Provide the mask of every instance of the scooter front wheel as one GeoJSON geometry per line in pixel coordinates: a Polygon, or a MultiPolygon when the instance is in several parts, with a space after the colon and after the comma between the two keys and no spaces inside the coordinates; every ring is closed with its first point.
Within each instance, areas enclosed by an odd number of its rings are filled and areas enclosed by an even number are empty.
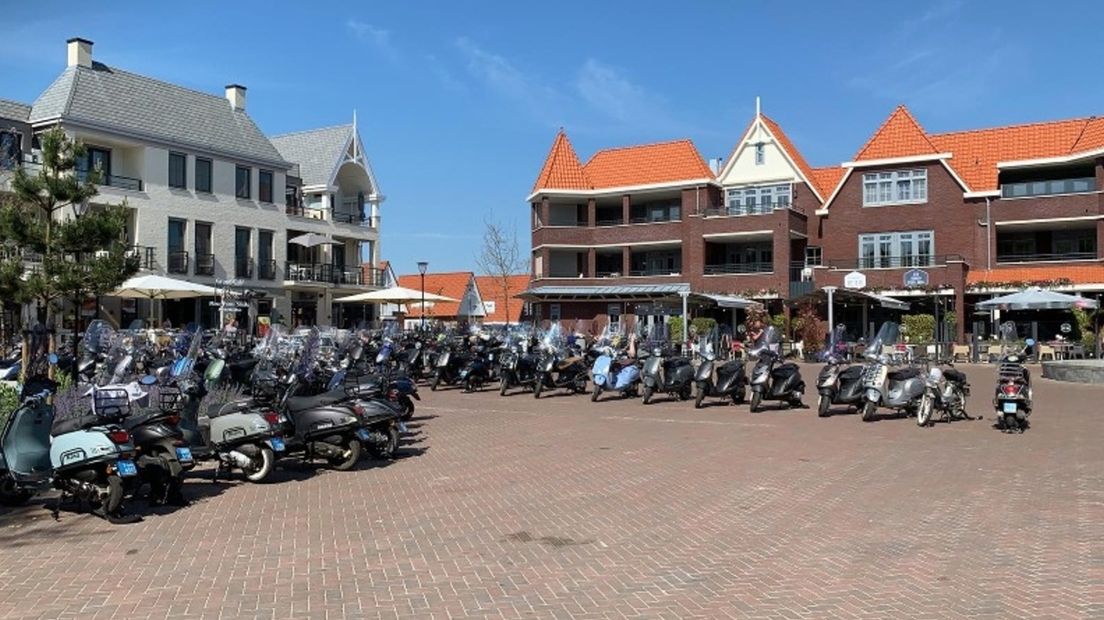
{"type": "Polygon", "coordinates": [[[543,390],[544,384],[544,376],[539,374],[534,378],[533,391],[534,398],[539,399],[543,390]]]}
{"type": "Polygon", "coordinates": [[[831,399],[828,395],[824,394],[819,396],[818,405],[818,417],[827,417],[831,415],[830,412],[831,399]]]}
{"type": "Polygon", "coordinates": [[[601,386],[595,384],[591,394],[591,402],[597,402],[602,390],[601,386]]]}
{"type": "Polygon", "coordinates": [[[269,475],[274,467],[275,457],[271,448],[267,446],[258,446],[258,454],[252,457],[252,462],[248,471],[245,471],[245,478],[250,482],[256,483],[263,482],[269,475]]]}
{"type": "Polygon", "coordinates": [[[917,425],[920,427],[924,427],[928,425],[931,419],[933,408],[933,402],[932,398],[929,394],[925,394],[922,398],[917,409],[917,425]]]}
{"type": "Polygon", "coordinates": [[[653,387],[645,385],[643,389],[643,399],[642,401],[644,405],[649,405],[653,394],[653,387]]]}
{"type": "Polygon", "coordinates": [[[750,402],[750,412],[759,412],[762,398],[760,391],[753,391],[750,402]]]}
{"type": "Polygon", "coordinates": [[[871,401],[867,401],[863,404],[862,413],[862,421],[866,422],[870,422],[874,419],[877,408],[877,404],[871,401]]]}
{"type": "Polygon", "coordinates": [[[332,468],[338,471],[347,471],[352,469],[361,458],[362,450],[362,443],[355,437],[350,439],[346,446],[347,455],[343,456],[334,456],[329,459],[329,463],[332,468]]]}
{"type": "Polygon", "coordinates": [[[509,386],[509,382],[507,378],[503,376],[500,381],[500,391],[499,389],[500,396],[506,396],[509,386]]]}
{"type": "Polygon", "coordinates": [[[697,391],[695,399],[694,406],[697,409],[701,409],[703,406],[703,402],[706,395],[706,390],[705,386],[699,384],[697,387],[697,391]]]}

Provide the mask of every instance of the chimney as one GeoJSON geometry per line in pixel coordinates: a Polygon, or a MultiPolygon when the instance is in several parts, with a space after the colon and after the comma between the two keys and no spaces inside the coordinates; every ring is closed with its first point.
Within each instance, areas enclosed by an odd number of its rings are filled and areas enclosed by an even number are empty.
{"type": "Polygon", "coordinates": [[[87,68],[92,68],[92,50],[93,42],[82,38],[75,37],[67,40],[67,67],[79,66],[87,68]]]}
{"type": "Polygon", "coordinates": [[[714,175],[719,175],[722,168],[724,162],[723,158],[711,158],[709,161],[709,166],[714,175]]]}
{"type": "Polygon", "coordinates": [[[225,88],[226,97],[234,110],[244,111],[246,104],[246,87],[238,84],[228,84],[225,88]]]}

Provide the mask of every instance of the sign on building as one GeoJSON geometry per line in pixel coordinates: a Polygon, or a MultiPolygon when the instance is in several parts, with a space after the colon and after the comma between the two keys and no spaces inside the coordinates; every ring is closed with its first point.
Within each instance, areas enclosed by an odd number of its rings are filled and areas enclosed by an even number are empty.
{"type": "Polygon", "coordinates": [[[496,310],[496,301],[483,301],[484,310],[486,315],[493,315],[496,310]]]}
{"type": "Polygon", "coordinates": [[[867,283],[866,277],[863,273],[856,271],[852,271],[845,276],[843,283],[845,288],[852,289],[861,289],[866,287],[867,283]]]}
{"type": "Polygon", "coordinates": [[[918,288],[928,286],[929,282],[929,275],[926,271],[919,269],[910,269],[903,274],[903,283],[905,288],[918,288]]]}

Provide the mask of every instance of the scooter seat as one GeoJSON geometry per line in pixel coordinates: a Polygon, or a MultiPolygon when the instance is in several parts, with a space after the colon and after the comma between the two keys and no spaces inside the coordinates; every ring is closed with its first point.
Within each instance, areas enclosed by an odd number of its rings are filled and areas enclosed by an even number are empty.
{"type": "Polygon", "coordinates": [[[946,379],[956,383],[963,384],[966,382],[966,378],[965,374],[957,370],[953,369],[946,369],[943,374],[946,379]]]}
{"type": "Polygon", "coordinates": [[[56,437],[68,433],[79,431],[96,425],[101,422],[98,417],[89,412],[81,415],[69,417],[62,419],[55,419],[51,427],[51,437],[56,437]]]}
{"type": "Polygon", "coordinates": [[[318,407],[322,407],[348,400],[349,398],[344,389],[336,389],[325,393],[313,396],[292,397],[287,399],[287,407],[290,412],[298,412],[318,407]]]}
{"type": "Polygon", "coordinates": [[[250,399],[241,399],[234,401],[218,405],[212,405],[207,408],[206,414],[208,418],[213,418],[225,415],[242,412],[250,409],[253,405],[250,399]]]}
{"type": "Polygon", "coordinates": [[[843,380],[857,380],[862,377],[863,370],[863,366],[859,365],[854,365],[848,367],[841,372],[840,377],[843,380]]]}
{"type": "Polygon", "coordinates": [[[150,411],[144,411],[127,417],[121,424],[128,431],[147,423],[151,420],[150,419],[161,413],[159,410],[154,410],[150,411]]]}
{"type": "Polygon", "coordinates": [[[920,375],[920,369],[915,367],[908,367],[900,369],[888,373],[889,380],[894,381],[902,381],[919,377],[920,375]]]}

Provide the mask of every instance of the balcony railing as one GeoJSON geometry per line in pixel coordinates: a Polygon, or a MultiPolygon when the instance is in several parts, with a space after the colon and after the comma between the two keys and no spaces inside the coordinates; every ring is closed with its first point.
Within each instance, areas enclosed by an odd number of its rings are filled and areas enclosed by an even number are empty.
{"type": "Polygon", "coordinates": [[[614,278],[622,276],[622,270],[599,270],[595,272],[595,277],[600,278],[614,278]]]}
{"type": "Polygon", "coordinates": [[[630,224],[657,223],[663,223],[678,222],[682,219],[677,217],[667,218],[650,218],[646,216],[642,216],[638,217],[634,217],[630,218],[630,224]]]}
{"type": "Polygon", "coordinates": [[[815,290],[815,285],[812,279],[807,280],[803,280],[803,273],[806,268],[811,267],[800,261],[791,262],[789,270],[789,297],[792,299],[801,297],[815,290]]]}
{"type": "Polygon", "coordinates": [[[155,248],[146,246],[133,245],[127,248],[125,253],[126,259],[137,265],[137,269],[146,270],[153,270],[156,264],[155,255],[155,248]]]}
{"type": "Polygon", "coordinates": [[[260,260],[257,264],[257,278],[263,280],[275,280],[276,276],[276,260],[260,260]]]}
{"type": "Polygon", "coordinates": [[[1097,252],[1071,252],[1069,253],[1032,253],[1010,254],[996,254],[996,263],[1042,262],[1078,261],[1093,260],[1098,259],[1097,252]]]}
{"type": "Polygon", "coordinates": [[[379,287],[383,288],[386,284],[386,274],[384,270],[377,268],[362,268],[362,283],[366,286],[379,287]]]}
{"type": "Polygon", "coordinates": [[[788,209],[801,213],[805,212],[788,201],[776,201],[771,203],[757,203],[753,205],[731,205],[715,207],[707,207],[704,214],[708,217],[736,217],[752,215],[762,215],[772,213],[776,211],[788,209]]]}
{"type": "Polygon", "coordinates": [[[728,263],[706,264],[704,268],[705,275],[721,275],[742,274],[771,273],[773,270],[773,264],[769,262],[749,262],[747,263],[728,263]]]}
{"type": "Polygon", "coordinates": [[[354,285],[359,286],[365,284],[365,276],[361,268],[319,263],[309,263],[287,262],[286,280],[301,282],[315,282],[338,285],[354,285]]]}
{"type": "Polygon", "coordinates": [[[239,257],[235,259],[235,277],[245,279],[252,278],[254,265],[254,262],[252,258],[247,258],[239,257]]]}
{"type": "Polygon", "coordinates": [[[168,252],[167,272],[177,274],[187,274],[189,266],[189,255],[188,251],[172,250],[168,252]]]}
{"type": "Polygon", "coordinates": [[[195,275],[209,276],[213,276],[215,272],[215,258],[213,254],[196,254],[195,259],[195,275]]]}
{"type": "Polygon", "coordinates": [[[648,268],[646,269],[634,269],[630,271],[630,276],[660,276],[681,275],[681,269],[679,268],[672,269],[664,268],[648,268]]]}
{"type": "MultiPolygon", "coordinates": [[[[143,191],[143,181],[140,179],[119,175],[102,174],[100,173],[95,183],[102,186],[106,186],[135,191],[143,191]]],[[[87,171],[77,171],[77,178],[83,182],[89,180],[91,174],[87,171]]]]}
{"type": "Polygon", "coordinates": [[[619,217],[614,219],[599,219],[595,221],[595,226],[600,227],[605,227],[622,225],[625,223],[623,218],[619,217]]]}
{"type": "Polygon", "coordinates": [[[332,214],[333,221],[340,223],[353,224],[358,224],[364,221],[359,213],[338,211],[336,209],[332,214]]]}
{"type": "Polygon", "coordinates": [[[953,254],[935,256],[929,255],[867,258],[836,260],[828,260],[828,268],[842,270],[867,269],[891,269],[939,266],[945,265],[949,262],[962,262],[966,260],[960,255],[953,254]]]}

